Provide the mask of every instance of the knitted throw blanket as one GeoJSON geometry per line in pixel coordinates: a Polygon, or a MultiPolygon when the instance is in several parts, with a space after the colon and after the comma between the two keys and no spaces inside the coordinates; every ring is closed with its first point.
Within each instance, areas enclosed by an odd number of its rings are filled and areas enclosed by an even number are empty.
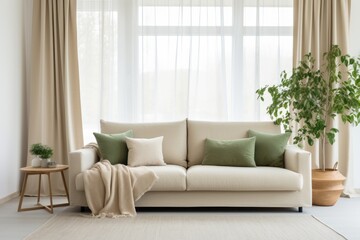
{"type": "Polygon", "coordinates": [[[85,193],[88,205],[94,216],[101,217],[111,217],[132,216],[136,216],[135,203],[144,193],[151,189],[151,188],[158,178],[153,171],[146,167],[129,167],[121,164],[113,165],[107,160],[103,160],[94,164],[92,168],[84,172],[84,183],[85,193]]]}

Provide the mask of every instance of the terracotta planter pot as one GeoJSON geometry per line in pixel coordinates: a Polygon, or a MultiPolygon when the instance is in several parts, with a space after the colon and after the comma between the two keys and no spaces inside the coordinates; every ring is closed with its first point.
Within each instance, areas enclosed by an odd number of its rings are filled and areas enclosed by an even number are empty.
{"type": "Polygon", "coordinates": [[[339,171],[331,169],[326,169],[325,172],[320,169],[313,169],[312,172],[312,201],[313,205],[324,206],[332,206],[336,203],[342,192],[344,188],[343,183],[346,179],[339,171]]]}

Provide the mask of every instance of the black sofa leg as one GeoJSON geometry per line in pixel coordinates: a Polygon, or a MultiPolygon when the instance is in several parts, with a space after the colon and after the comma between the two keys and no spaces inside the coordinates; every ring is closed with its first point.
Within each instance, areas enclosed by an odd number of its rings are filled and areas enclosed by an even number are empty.
{"type": "Polygon", "coordinates": [[[89,210],[89,208],[87,207],[81,206],[81,207],[80,211],[83,212],[88,212],[89,210]]]}
{"type": "Polygon", "coordinates": [[[298,210],[298,212],[302,213],[303,211],[303,207],[299,207],[298,210]]]}

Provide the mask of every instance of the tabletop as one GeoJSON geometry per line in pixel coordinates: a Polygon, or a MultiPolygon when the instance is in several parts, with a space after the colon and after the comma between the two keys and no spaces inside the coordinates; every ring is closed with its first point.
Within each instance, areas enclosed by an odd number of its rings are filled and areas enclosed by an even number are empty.
{"type": "Polygon", "coordinates": [[[26,172],[29,173],[43,173],[56,172],[65,170],[69,168],[69,166],[67,165],[62,165],[58,164],[56,167],[46,168],[35,167],[29,166],[21,168],[20,167],[20,171],[26,172]]]}

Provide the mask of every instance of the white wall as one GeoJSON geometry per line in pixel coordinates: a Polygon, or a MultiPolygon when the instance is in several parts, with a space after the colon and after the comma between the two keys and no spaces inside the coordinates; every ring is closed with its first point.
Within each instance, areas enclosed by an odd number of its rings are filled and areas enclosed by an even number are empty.
{"type": "MultiPolygon", "coordinates": [[[[348,184],[356,189],[360,189],[360,147],[359,149],[360,141],[360,124],[359,126],[351,128],[350,137],[351,135],[350,150],[350,157],[352,160],[349,167],[348,182],[351,177],[352,181],[348,184]]],[[[360,21],[360,0],[352,0],[351,3],[351,10],[349,44],[349,54],[353,56],[360,56],[360,31],[359,27],[360,21]]]]}
{"type": "Polygon", "coordinates": [[[359,56],[360,54],[360,28],[359,30],[360,22],[360,1],[358,0],[355,0],[351,1],[351,14],[350,21],[349,50],[350,55],[354,55],[359,56]]]}
{"type": "Polygon", "coordinates": [[[26,148],[24,121],[25,103],[25,68],[24,33],[23,8],[24,0],[0,0],[0,94],[0,186],[0,202],[15,193],[19,191],[20,174],[19,170],[25,158],[26,148]]]}

